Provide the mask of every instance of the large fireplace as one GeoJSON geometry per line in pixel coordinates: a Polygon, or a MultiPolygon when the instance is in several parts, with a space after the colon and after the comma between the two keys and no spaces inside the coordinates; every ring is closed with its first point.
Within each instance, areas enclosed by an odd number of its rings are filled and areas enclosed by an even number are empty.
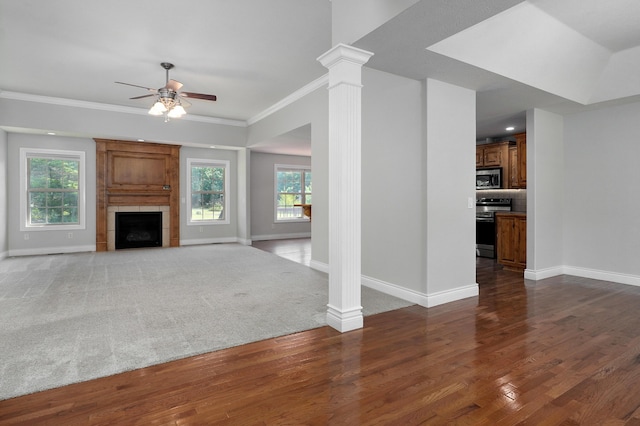
{"type": "Polygon", "coordinates": [[[162,212],[115,212],[115,248],[120,249],[149,247],[162,247],[162,212]]]}
{"type": "Polygon", "coordinates": [[[180,233],[179,154],[180,146],[154,143],[96,139],[96,251],[112,251],[117,249],[133,247],[178,247],[180,243],[180,233]],[[116,215],[120,213],[135,213],[127,217],[129,224],[118,223],[118,235],[116,239],[116,215]],[[152,220],[149,216],[157,216],[152,220]]]}

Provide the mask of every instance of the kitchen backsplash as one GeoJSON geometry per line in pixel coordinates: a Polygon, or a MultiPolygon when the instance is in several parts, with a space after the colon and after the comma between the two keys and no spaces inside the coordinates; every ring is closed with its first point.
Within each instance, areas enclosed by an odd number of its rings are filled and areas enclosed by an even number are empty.
{"type": "Polygon", "coordinates": [[[527,208],[526,189],[502,189],[498,190],[476,190],[476,198],[512,198],[512,211],[522,212],[526,212],[527,208]]]}

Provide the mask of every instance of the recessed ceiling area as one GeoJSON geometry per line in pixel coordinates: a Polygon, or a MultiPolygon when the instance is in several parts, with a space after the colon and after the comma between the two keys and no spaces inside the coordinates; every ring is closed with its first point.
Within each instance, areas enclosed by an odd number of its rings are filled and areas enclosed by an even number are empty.
{"type": "MultiPolygon", "coordinates": [[[[486,70],[584,105],[618,98],[622,89],[627,97],[640,94],[640,84],[630,85],[630,81],[640,82],[635,76],[640,62],[640,48],[619,52],[613,51],[603,46],[598,41],[617,47],[637,42],[633,37],[623,44],[623,38],[610,36],[603,30],[606,26],[628,25],[628,20],[612,14],[604,15],[594,28],[579,25],[579,31],[539,7],[533,2],[524,2],[435,44],[429,46],[428,50],[486,70]],[[606,17],[611,20],[606,24],[602,23],[606,17]]],[[[594,3],[594,13],[601,9],[601,2],[582,1],[579,8],[594,3]]],[[[559,11],[561,18],[567,16],[564,8],[546,7],[552,11],[559,11]]],[[[549,4],[545,0],[542,5],[549,4]]]]}
{"type": "Polygon", "coordinates": [[[638,17],[640,13],[640,3],[636,0],[616,0],[612,1],[590,0],[531,0],[533,5],[559,21],[612,52],[619,52],[640,45],[640,35],[638,17]]]}

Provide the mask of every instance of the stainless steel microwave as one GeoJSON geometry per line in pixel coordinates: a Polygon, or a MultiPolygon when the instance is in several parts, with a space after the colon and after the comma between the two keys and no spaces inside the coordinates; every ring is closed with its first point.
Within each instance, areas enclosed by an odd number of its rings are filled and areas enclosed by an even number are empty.
{"type": "Polygon", "coordinates": [[[500,189],[502,184],[502,168],[491,168],[487,169],[476,169],[476,189],[480,190],[485,189],[500,189]]]}

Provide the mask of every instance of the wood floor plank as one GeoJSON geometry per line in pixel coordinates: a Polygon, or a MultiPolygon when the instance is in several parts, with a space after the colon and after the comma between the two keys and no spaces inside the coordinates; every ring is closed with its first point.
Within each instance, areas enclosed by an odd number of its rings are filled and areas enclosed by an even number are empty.
{"type": "Polygon", "coordinates": [[[640,424],[640,393],[634,391],[640,381],[640,316],[636,315],[640,301],[640,288],[564,275],[535,283],[524,280],[520,274],[501,270],[492,262],[478,261],[479,296],[427,309],[414,306],[365,318],[365,328],[342,334],[325,327],[232,348],[0,402],[0,424],[51,425],[206,424],[242,425],[265,424],[358,425],[378,424],[411,424],[506,425],[640,424]]]}

